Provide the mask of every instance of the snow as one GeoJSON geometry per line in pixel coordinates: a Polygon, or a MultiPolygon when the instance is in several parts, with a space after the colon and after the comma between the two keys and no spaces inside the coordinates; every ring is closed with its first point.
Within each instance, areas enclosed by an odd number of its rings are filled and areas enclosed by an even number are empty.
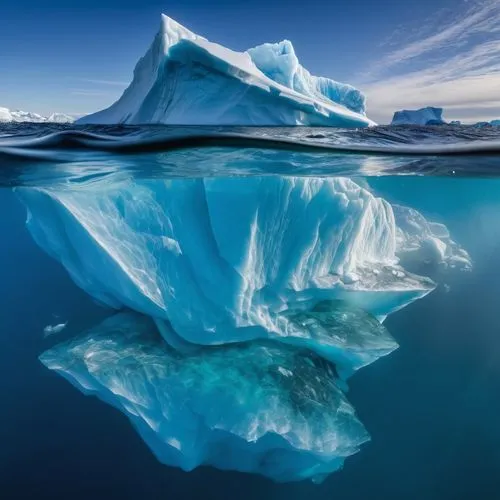
{"type": "Polygon", "coordinates": [[[392,120],[391,125],[418,125],[422,126],[429,125],[437,125],[447,123],[442,119],[443,110],[442,108],[434,107],[427,107],[416,110],[404,110],[395,112],[392,120]]]}
{"type": "Polygon", "coordinates": [[[42,123],[48,122],[55,123],[70,123],[74,121],[74,117],[60,113],[54,113],[47,117],[36,113],[21,111],[20,110],[12,111],[4,107],[0,107],[0,122],[19,122],[42,123]]]}
{"type": "Polygon", "coordinates": [[[160,462],[189,471],[201,465],[210,465],[221,469],[257,473],[280,482],[310,479],[319,482],[332,472],[342,468],[345,459],[359,450],[360,446],[369,440],[368,434],[341,390],[333,366],[310,351],[277,343],[257,342],[200,349],[188,354],[181,354],[164,343],[149,318],[131,313],[119,313],[77,339],[57,345],[41,355],[41,362],[67,379],[84,393],[96,396],[123,412],[160,462]]]}
{"type": "Polygon", "coordinates": [[[266,44],[244,52],[235,52],[195,34],[167,16],[162,16],[161,28],[144,57],[140,59],[134,71],[133,80],[120,99],[107,109],[80,119],[79,123],[147,123],[219,125],[315,125],[352,127],[374,125],[364,114],[364,96],[354,88],[325,78],[314,77],[300,65],[290,42],[285,41],[280,44],[266,44]]]}

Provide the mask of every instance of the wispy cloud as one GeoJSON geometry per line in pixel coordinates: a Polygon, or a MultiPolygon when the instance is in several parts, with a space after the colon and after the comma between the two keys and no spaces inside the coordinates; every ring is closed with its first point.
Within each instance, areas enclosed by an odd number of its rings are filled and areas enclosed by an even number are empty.
{"type": "Polygon", "coordinates": [[[95,90],[81,89],[71,89],[70,92],[73,95],[92,97],[110,96],[108,95],[111,95],[107,92],[99,91],[95,90]]]}
{"type": "Polygon", "coordinates": [[[92,79],[86,79],[82,78],[78,81],[92,84],[97,85],[111,86],[124,87],[128,86],[129,82],[119,81],[110,80],[92,79]]]}
{"type": "Polygon", "coordinates": [[[446,23],[433,24],[431,29],[426,25],[427,34],[416,37],[411,41],[387,52],[369,68],[358,83],[368,95],[369,115],[379,121],[388,121],[395,109],[420,107],[428,105],[443,106],[448,110],[447,117],[469,119],[473,116],[480,119],[497,118],[500,108],[500,2],[496,0],[461,2],[461,13],[450,17],[446,23]]]}

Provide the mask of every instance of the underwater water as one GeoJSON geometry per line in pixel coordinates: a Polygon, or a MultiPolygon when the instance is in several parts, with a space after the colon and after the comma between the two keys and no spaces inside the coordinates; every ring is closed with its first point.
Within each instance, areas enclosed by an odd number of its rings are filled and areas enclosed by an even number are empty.
{"type": "Polygon", "coordinates": [[[89,127],[7,124],[0,127],[1,287],[0,412],[0,491],[3,498],[233,498],[306,499],[335,498],[439,499],[498,498],[500,458],[500,359],[498,299],[500,286],[500,135],[495,128],[449,127],[382,127],[360,130],[289,128],[89,127]]]}

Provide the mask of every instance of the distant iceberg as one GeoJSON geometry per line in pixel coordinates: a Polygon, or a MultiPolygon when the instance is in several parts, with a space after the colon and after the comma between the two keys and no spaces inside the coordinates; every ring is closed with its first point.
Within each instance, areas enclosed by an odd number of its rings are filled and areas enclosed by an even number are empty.
{"type": "Polygon", "coordinates": [[[211,42],[189,30],[163,14],[160,30],[150,48],[135,68],[133,80],[120,99],[107,109],[81,118],[77,123],[104,124],[128,123],[133,124],[159,123],[185,125],[306,125],[350,127],[362,127],[375,124],[365,116],[365,98],[360,91],[349,85],[339,83],[330,79],[313,76],[299,64],[291,42],[286,41],[276,44],[265,44],[245,52],[236,52],[211,42]]]}
{"type": "Polygon", "coordinates": [[[391,125],[417,125],[421,126],[430,125],[437,125],[446,124],[442,117],[443,113],[443,108],[433,107],[427,107],[416,110],[404,110],[395,112],[392,120],[391,125]]]}
{"type": "Polygon", "coordinates": [[[4,107],[0,107],[0,123],[5,122],[19,122],[42,123],[48,122],[51,123],[71,123],[75,120],[71,116],[60,113],[54,113],[47,117],[36,113],[17,110],[16,111],[12,111],[4,107]]]}
{"type": "Polygon", "coordinates": [[[498,119],[497,119],[489,122],[485,121],[475,123],[474,126],[477,127],[495,127],[500,126],[500,120],[498,119]]]}

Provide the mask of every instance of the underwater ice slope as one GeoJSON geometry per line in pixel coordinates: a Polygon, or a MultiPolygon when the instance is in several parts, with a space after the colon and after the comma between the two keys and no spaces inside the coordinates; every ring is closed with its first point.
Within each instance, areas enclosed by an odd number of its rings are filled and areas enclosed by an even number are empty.
{"type": "Polygon", "coordinates": [[[119,313],[76,340],[58,345],[43,354],[40,359],[47,367],[58,372],[86,394],[93,394],[124,412],[148,445],[162,463],[190,470],[203,464],[225,469],[259,473],[278,481],[289,481],[313,478],[317,481],[341,467],[345,458],[356,452],[369,436],[337,384],[334,367],[310,351],[268,342],[251,342],[204,348],[191,354],[182,354],[161,341],[150,318],[132,313],[119,313]]]}
{"type": "Polygon", "coordinates": [[[77,284],[102,303],[118,309],[124,306],[151,317],[167,343],[160,341],[151,321],[139,316],[117,316],[82,339],[54,348],[42,357],[44,363],[124,411],[162,462],[190,469],[201,464],[261,473],[281,481],[321,477],[341,466],[345,457],[355,452],[368,436],[339,390],[352,373],[398,347],[374,315],[380,319],[434,289],[432,280],[410,273],[399,264],[402,258],[410,264],[424,260],[455,267],[469,267],[469,255],[452,241],[444,226],[427,222],[416,210],[390,204],[348,178],[265,177],[194,179],[126,179],[59,188],[18,188],[17,192],[28,208],[28,227],[38,244],[65,266],[77,284]],[[303,398],[308,399],[309,410],[302,412],[303,398]],[[229,343],[253,340],[242,347],[229,343]]]}
{"type": "Polygon", "coordinates": [[[77,123],[106,124],[128,123],[135,124],[158,123],[181,125],[313,125],[347,127],[362,127],[375,124],[365,116],[365,96],[352,86],[326,78],[313,76],[300,65],[291,43],[286,40],[276,44],[265,44],[244,52],[236,52],[208,40],[192,32],[172,19],[163,15],[160,30],[150,48],[135,68],[133,80],[120,99],[108,108],[80,119],[77,123]]]}

